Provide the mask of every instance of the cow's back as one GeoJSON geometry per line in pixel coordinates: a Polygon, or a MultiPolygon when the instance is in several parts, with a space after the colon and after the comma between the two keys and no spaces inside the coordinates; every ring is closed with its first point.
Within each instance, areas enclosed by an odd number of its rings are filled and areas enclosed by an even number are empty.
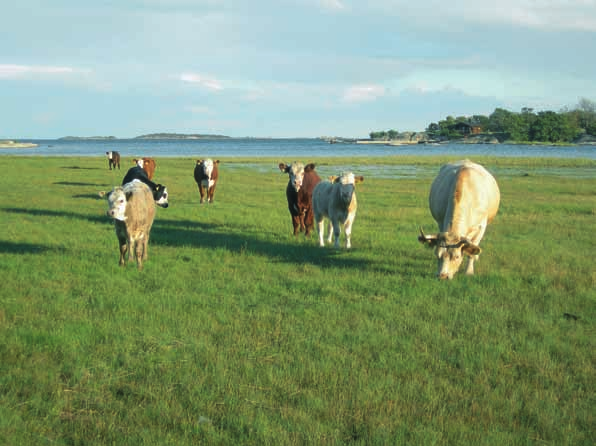
{"type": "Polygon", "coordinates": [[[315,219],[318,216],[328,216],[329,212],[329,208],[333,184],[328,181],[319,181],[314,188],[312,196],[312,200],[313,208],[315,215],[315,219]]]}
{"type": "Polygon", "coordinates": [[[432,183],[429,198],[429,204],[432,216],[438,224],[441,231],[446,231],[451,223],[457,226],[459,222],[464,225],[477,224],[476,219],[487,217],[487,222],[492,221],[498,210],[500,199],[500,193],[494,177],[482,166],[467,160],[462,160],[442,166],[438,175],[432,183]]]}
{"type": "Polygon", "coordinates": [[[153,195],[150,189],[145,183],[138,181],[134,181],[124,185],[123,188],[127,195],[126,222],[129,231],[145,230],[147,226],[152,224],[155,214],[155,205],[153,195]]]}

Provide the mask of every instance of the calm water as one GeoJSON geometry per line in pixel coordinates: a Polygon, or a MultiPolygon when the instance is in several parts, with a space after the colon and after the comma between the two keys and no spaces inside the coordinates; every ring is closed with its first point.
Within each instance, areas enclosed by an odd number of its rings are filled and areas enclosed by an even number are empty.
{"type": "Polygon", "coordinates": [[[467,157],[478,155],[512,157],[543,157],[596,159],[596,146],[548,146],[455,144],[398,146],[354,144],[330,144],[320,139],[235,139],[213,140],[156,140],[121,139],[112,141],[96,140],[80,140],[76,141],[58,140],[19,140],[19,142],[34,142],[40,145],[32,149],[0,149],[0,155],[79,156],[104,156],[106,151],[116,150],[124,157],[187,157],[191,158],[216,157],[267,157],[289,162],[296,160],[308,161],[309,157],[323,156],[330,157],[410,155],[449,155],[467,157]]]}

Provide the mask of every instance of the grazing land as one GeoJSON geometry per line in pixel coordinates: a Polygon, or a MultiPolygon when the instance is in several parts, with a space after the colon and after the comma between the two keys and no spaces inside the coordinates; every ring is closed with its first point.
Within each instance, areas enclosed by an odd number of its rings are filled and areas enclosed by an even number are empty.
{"type": "Polygon", "coordinates": [[[117,242],[105,199],[97,194],[120,184],[124,172],[108,171],[104,158],[3,157],[0,250],[0,444],[21,445],[212,445],[450,444],[455,445],[595,445],[596,319],[596,162],[588,160],[473,158],[494,173],[501,190],[501,209],[484,237],[475,276],[458,275],[450,282],[437,281],[434,255],[417,242],[419,225],[428,233],[437,230],[426,204],[430,183],[446,159],[423,157],[301,160],[315,162],[322,177],[346,168],[366,177],[357,187],[359,207],[352,234],[352,250],[317,247],[317,235],[293,237],[285,193],[288,176],[279,173],[276,159],[221,159],[216,203],[201,205],[193,174],[195,159],[159,159],[154,180],[169,187],[170,208],[158,209],[151,234],[149,257],[140,273],[133,264],[119,268],[117,242]]]}

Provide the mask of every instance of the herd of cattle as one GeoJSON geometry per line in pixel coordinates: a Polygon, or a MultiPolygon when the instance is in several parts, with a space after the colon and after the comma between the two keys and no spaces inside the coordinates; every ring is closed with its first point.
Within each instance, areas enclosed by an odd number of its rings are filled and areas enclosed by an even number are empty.
{"type": "MultiPolygon", "coordinates": [[[[464,257],[468,258],[466,274],[473,275],[474,263],[481,251],[479,246],[488,225],[496,216],[500,201],[500,192],[495,179],[484,167],[469,160],[463,160],[443,165],[432,183],[429,196],[430,211],[438,226],[439,233],[428,235],[420,228],[419,242],[434,249],[438,264],[437,278],[451,280],[462,264],[464,257]]],[[[287,202],[292,221],[294,236],[303,231],[308,237],[316,223],[320,246],[324,247],[324,219],[328,220],[328,244],[334,239],[334,245],[338,250],[341,230],[343,225],[346,241],[346,248],[351,248],[351,232],[357,209],[355,185],[364,181],[363,176],[356,176],[350,171],[323,181],[316,172],[314,164],[306,164],[296,161],[290,164],[282,163],[278,166],[281,172],[288,174],[289,180],[286,189],[287,202]]],[[[114,188],[108,195],[108,216],[114,219],[120,254],[119,265],[124,266],[127,254],[129,259],[135,259],[139,270],[143,268],[143,262],[147,257],[147,245],[155,214],[155,206],[168,207],[167,187],[152,181],[156,166],[155,160],[149,158],[133,159],[135,164],[126,174],[120,186],[114,188]]],[[[200,203],[213,203],[218,177],[219,160],[203,159],[196,162],[194,177],[200,193],[200,203]]],[[[120,155],[116,152],[107,152],[109,169],[120,168],[120,155]]]]}

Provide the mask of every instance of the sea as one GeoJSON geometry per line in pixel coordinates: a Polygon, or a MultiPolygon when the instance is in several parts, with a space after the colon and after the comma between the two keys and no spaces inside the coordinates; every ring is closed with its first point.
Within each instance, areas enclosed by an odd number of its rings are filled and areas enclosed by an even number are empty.
{"type": "Polygon", "coordinates": [[[105,156],[106,151],[118,151],[122,157],[146,157],[207,158],[226,157],[275,158],[285,162],[300,160],[305,162],[312,157],[380,157],[396,155],[434,156],[439,155],[458,157],[489,156],[504,157],[525,157],[576,158],[596,159],[596,146],[585,145],[567,146],[493,144],[425,144],[394,146],[380,144],[330,143],[323,139],[315,138],[310,139],[296,138],[281,139],[259,138],[191,139],[95,139],[18,140],[18,142],[30,142],[38,144],[36,148],[0,149],[0,155],[47,156],[105,156]]]}
{"type": "MultiPolygon", "coordinates": [[[[596,146],[566,146],[487,144],[460,144],[452,143],[436,145],[425,144],[394,146],[382,144],[330,143],[322,139],[290,139],[248,138],[204,139],[97,139],[17,140],[21,142],[32,142],[39,145],[33,149],[0,149],[0,155],[75,157],[105,157],[106,151],[118,151],[123,158],[156,157],[188,158],[190,165],[194,166],[196,160],[204,158],[273,158],[276,162],[266,166],[256,163],[250,166],[259,172],[277,171],[277,161],[288,163],[298,160],[304,162],[316,161],[316,157],[334,158],[332,157],[354,158],[354,163],[343,164],[330,162],[325,165],[317,163],[317,170],[321,176],[336,175],[343,171],[351,171],[378,178],[413,178],[430,177],[436,174],[436,167],[407,165],[388,165],[371,163],[371,158],[404,155],[425,156],[449,156],[455,160],[466,158],[474,160],[475,156],[542,158],[571,158],[596,160],[596,146]],[[366,156],[369,162],[365,165],[359,164],[357,160],[366,156]]],[[[538,167],[525,169],[489,166],[489,170],[498,176],[517,175],[548,175],[592,179],[596,178],[596,167],[538,167]]],[[[241,168],[237,165],[227,164],[228,168],[241,168]]]]}

